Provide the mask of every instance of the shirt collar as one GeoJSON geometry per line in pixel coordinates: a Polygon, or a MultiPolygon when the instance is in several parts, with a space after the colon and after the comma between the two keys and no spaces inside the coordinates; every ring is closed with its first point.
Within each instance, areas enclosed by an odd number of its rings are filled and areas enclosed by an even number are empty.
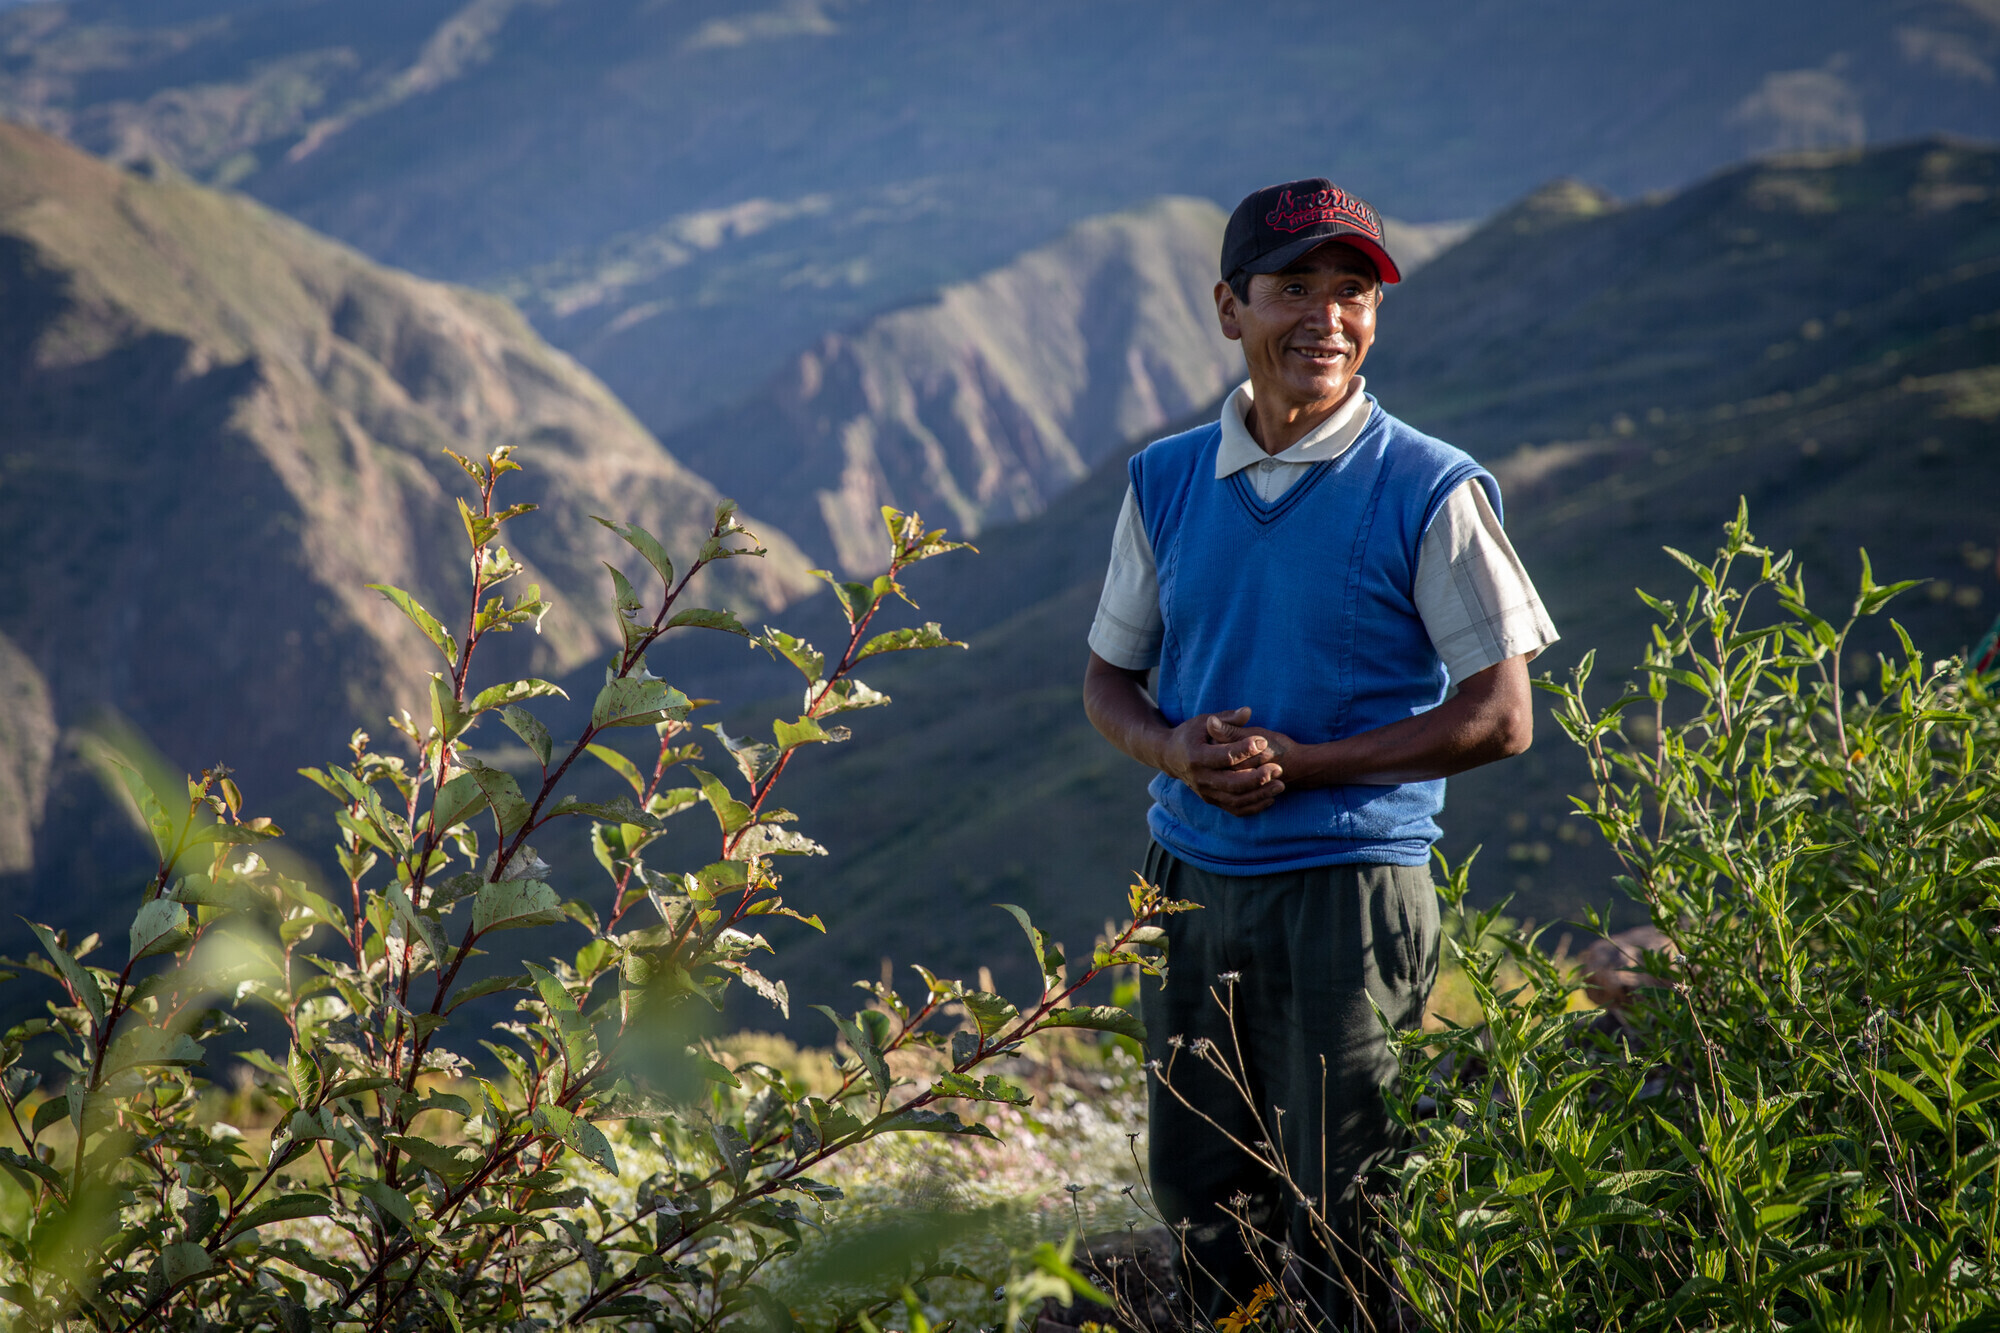
{"type": "Polygon", "coordinates": [[[1268,455],[1250,434],[1245,422],[1254,397],[1249,381],[1240,384],[1224,402],[1220,415],[1221,439],[1216,458],[1215,477],[1219,481],[1248,466],[1273,458],[1288,463],[1314,464],[1337,458],[1354,442],[1370,420],[1371,404],[1365,393],[1365,377],[1356,374],[1342,403],[1327,419],[1294,444],[1275,455],[1268,455]]]}

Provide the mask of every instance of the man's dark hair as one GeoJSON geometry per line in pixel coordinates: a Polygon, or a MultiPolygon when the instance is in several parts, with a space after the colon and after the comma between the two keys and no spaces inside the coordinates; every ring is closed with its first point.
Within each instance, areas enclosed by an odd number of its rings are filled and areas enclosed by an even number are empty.
{"type": "MultiPolygon", "coordinates": [[[[1240,270],[1228,277],[1225,281],[1240,303],[1249,304],[1248,292],[1251,274],[1240,270]]],[[[1382,298],[1386,296],[1386,285],[1381,281],[1379,271],[1376,271],[1376,297],[1378,305],[1382,298]]],[[[1375,269],[1370,260],[1370,269],[1375,269]]]]}

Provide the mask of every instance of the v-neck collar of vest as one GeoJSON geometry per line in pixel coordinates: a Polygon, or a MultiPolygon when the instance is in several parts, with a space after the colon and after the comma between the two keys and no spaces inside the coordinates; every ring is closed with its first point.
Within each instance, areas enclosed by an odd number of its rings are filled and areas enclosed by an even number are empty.
{"type": "MultiPolygon", "coordinates": [[[[1225,480],[1250,517],[1262,526],[1269,526],[1285,516],[1330,475],[1356,456],[1378,431],[1386,428],[1381,411],[1374,411],[1368,424],[1349,446],[1334,457],[1308,466],[1304,476],[1295,481],[1275,500],[1267,502],[1260,497],[1249,477],[1250,468],[1246,467],[1231,473],[1225,480]]],[[[1219,446],[1220,427],[1216,432],[1219,446]]]]}

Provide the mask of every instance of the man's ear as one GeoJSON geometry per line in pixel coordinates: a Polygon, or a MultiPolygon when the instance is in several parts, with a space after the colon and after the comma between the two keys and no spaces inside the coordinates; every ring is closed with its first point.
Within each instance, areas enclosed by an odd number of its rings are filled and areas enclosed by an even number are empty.
{"type": "Polygon", "coordinates": [[[1236,294],[1227,282],[1217,281],[1213,291],[1220,328],[1225,337],[1231,340],[1240,341],[1242,336],[1236,294]]]}

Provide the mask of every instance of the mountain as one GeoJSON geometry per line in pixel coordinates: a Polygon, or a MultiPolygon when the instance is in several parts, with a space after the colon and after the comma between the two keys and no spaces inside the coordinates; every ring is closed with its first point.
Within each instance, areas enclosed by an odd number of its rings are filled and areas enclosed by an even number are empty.
{"type": "MultiPolygon", "coordinates": [[[[224,759],[243,770],[241,785],[265,809],[300,785],[291,768],[338,753],[349,730],[400,704],[422,713],[418,689],[437,662],[423,636],[366,583],[396,583],[454,622],[469,592],[454,504],[466,481],[444,449],[475,455],[511,443],[529,469],[514,495],[544,508],[508,545],[558,604],[540,628],[498,640],[502,658],[545,677],[573,671],[609,647],[610,595],[599,561],[628,554],[590,513],[640,521],[678,552],[699,543],[719,495],[662,449],[596,379],[542,341],[498,298],[393,273],[257,204],[174,176],[122,171],[42,133],[0,123],[0,551],[0,871],[35,871],[30,897],[103,884],[61,857],[112,852],[49,830],[97,829],[103,802],[57,735],[112,707],[182,767],[224,759]],[[33,850],[29,837],[43,810],[59,814],[33,850]]],[[[815,586],[796,547],[770,529],[770,557],[720,565],[707,593],[748,610],[778,608],[815,586]]]]}
{"type": "MultiPolygon", "coordinates": [[[[666,436],[664,444],[728,493],[768,496],[764,508],[817,559],[857,574],[880,568],[880,506],[915,508],[967,536],[1033,516],[1110,453],[1224,392],[1244,374],[1241,353],[1216,326],[1212,292],[1226,213],[1204,199],[1166,198],[1134,210],[1087,220],[1003,267],[851,330],[826,335],[739,404],[666,436]]],[[[1462,230],[1389,225],[1388,240],[1412,271],[1462,230]]]]}
{"type": "MultiPolygon", "coordinates": [[[[1799,553],[1822,611],[1846,607],[1865,545],[1879,578],[1930,578],[1894,608],[1918,644],[1943,657],[1976,641],[1995,613],[1995,425],[2000,422],[2000,148],[1933,140],[1877,150],[1791,156],[1728,171],[1675,195],[1624,202],[1570,183],[1544,188],[1501,213],[1387,298],[1367,375],[1387,409],[1470,449],[1496,471],[1506,494],[1509,531],[1565,637],[1535,667],[1562,676],[1586,649],[1598,649],[1597,700],[1608,703],[1641,648],[1648,616],[1631,589],[1678,594],[1689,577],[1659,549],[1711,550],[1743,494],[1760,538],[1799,553]]],[[[892,663],[868,675],[897,705],[856,723],[857,741],[803,765],[785,802],[832,845],[832,857],[792,871],[794,902],[869,905],[868,929],[781,939],[796,997],[874,972],[881,955],[957,972],[1019,952],[1013,925],[990,904],[1020,902],[1074,950],[1122,906],[1122,888],[1144,852],[1145,772],[1101,742],[1082,715],[1079,693],[1086,640],[1125,474],[1116,456],[1035,519],[982,537],[982,552],[919,571],[922,613],[969,643],[968,652],[892,663]]],[[[1513,892],[1515,913],[1549,921],[1616,900],[1607,852],[1566,813],[1586,770],[1546,715],[1528,756],[1453,779],[1444,824],[1452,857],[1484,845],[1473,879],[1483,900],[1513,892]]],[[[1859,651],[1848,679],[1866,682],[1870,659],[1859,651]]],[[[1894,645],[1882,623],[1862,649],[1894,645]]]]}
{"type": "Polygon", "coordinates": [[[1207,200],[1167,199],[1135,212],[1093,219],[992,273],[945,289],[932,301],[888,314],[848,333],[828,334],[738,406],[668,436],[665,443],[726,490],[771,495],[774,517],[816,557],[852,572],[873,572],[881,564],[880,506],[914,508],[971,536],[989,525],[1031,518],[1114,448],[1215,397],[1242,372],[1241,354],[1217,329],[1210,294],[1225,215],[1207,200]]]}
{"type": "Polygon", "coordinates": [[[57,0],[0,11],[0,110],[121,160],[158,157],[209,183],[234,186],[388,263],[510,295],[544,333],[596,370],[656,433],[734,404],[828,334],[1000,266],[1085,219],[1170,193],[1229,203],[1268,181],[1330,173],[1392,216],[1429,221],[1482,216],[1555,174],[1573,173],[1626,196],[1674,186],[1753,153],[1887,141],[1934,130],[2000,137],[2000,17],[1988,0],[1828,0],[1803,23],[1795,6],[1696,0],[1674,6],[1601,5],[1585,0],[1416,0],[1402,5],[1330,7],[1308,0],[1220,6],[1200,0],[1033,0],[1000,6],[877,0],[57,0]]]}

